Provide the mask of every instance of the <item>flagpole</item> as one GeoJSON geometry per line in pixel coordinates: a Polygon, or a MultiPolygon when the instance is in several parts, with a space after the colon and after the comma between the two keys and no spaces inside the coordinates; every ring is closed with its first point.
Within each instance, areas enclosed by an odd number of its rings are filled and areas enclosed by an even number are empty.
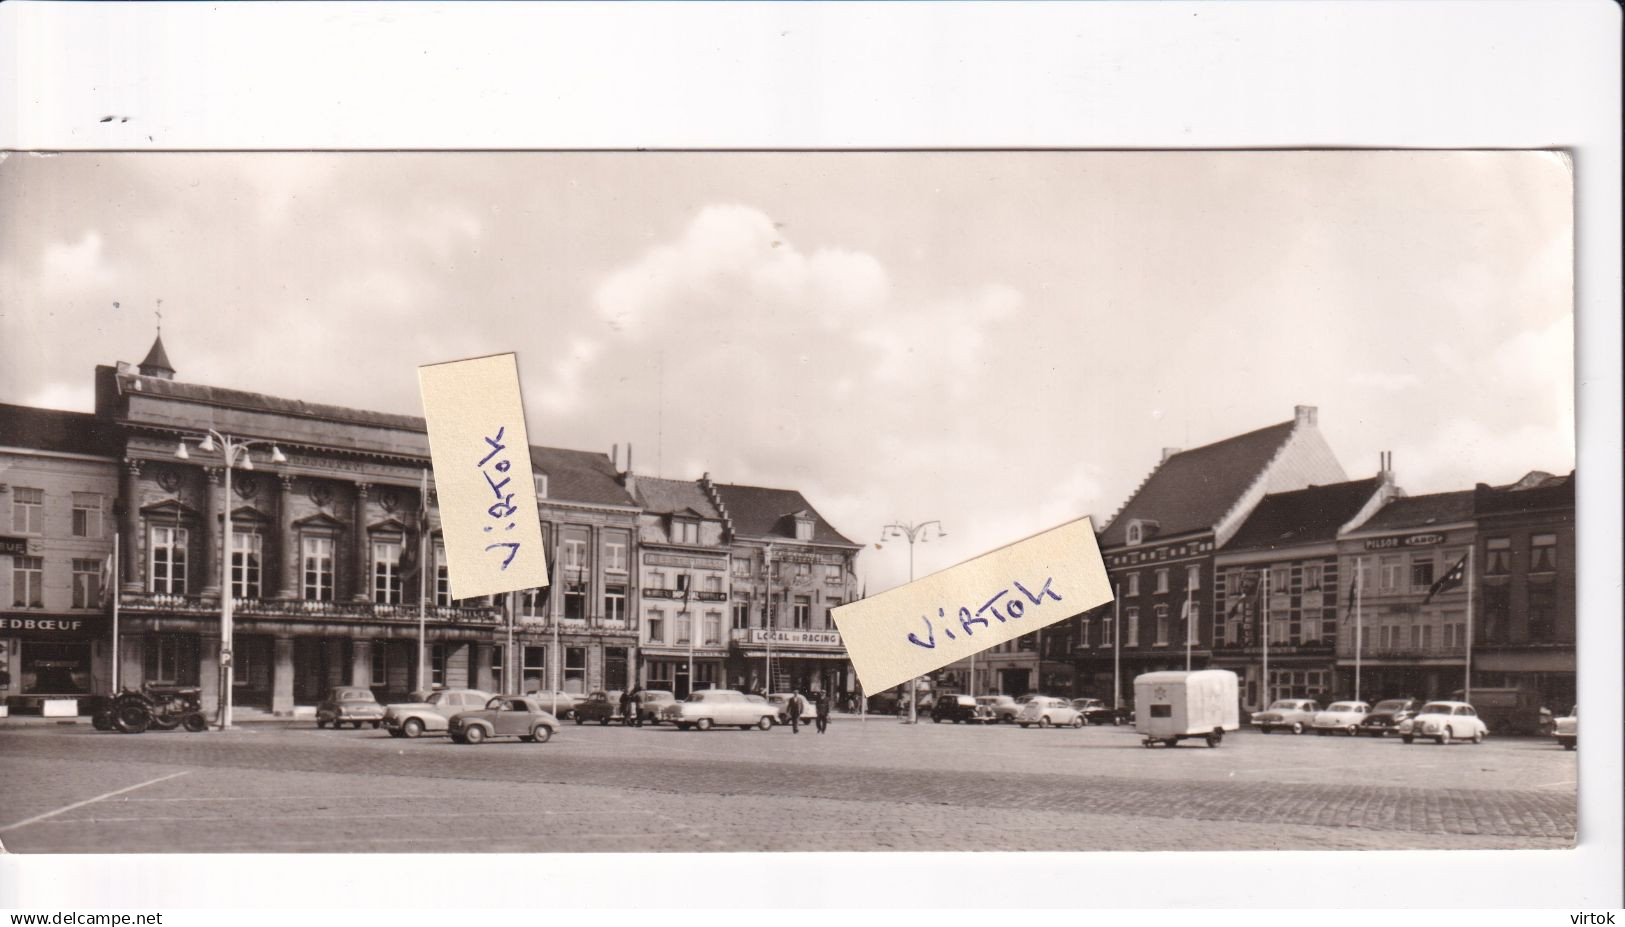
{"type": "Polygon", "coordinates": [[[1467,608],[1464,679],[1463,701],[1471,703],[1471,670],[1473,635],[1473,584],[1472,580],[1474,556],[1476,540],[1470,542],[1467,558],[1466,580],[1467,584],[1467,608]]]}
{"type": "Polygon", "coordinates": [[[1356,562],[1355,593],[1356,643],[1355,666],[1355,700],[1359,701],[1361,690],[1361,665],[1363,645],[1363,557],[1357,557],[1356,562]]]}
{"type": "Polygon", "coordinates": [[[1192,602],[1191,595],[1192,591],[1187,576],[1187,596],[1184,605],[1183,623],[1186,631],[1186,662],[1186,672],[1191,672],[1192,654],[1192,613],[1191,608],[1192,602]]]}
{"type": "Polygon", "coordinates": [[[1262,683],[1263,697],[1260,703],[1261,709],[1267,709],[1272,700],[1273,694],[1270,683],[1269,674],[1269,649],[1270,627],[1269,621],[1270,589],[1271,571],[1267,563],[1264,568],[1264,594],[1262,606],[1262,633],[1263,641],[1262,660],[1263,676],[1262,683]]]}
{"type": "Polygon", "coordinates": [[[425,468],[422,472],[420,488],[419,543],[418,561],[420,593],[418,629],[417,679],[417,689],[426,689],[426,611],[428,599],[428,505],[428,472],[425,468]]]}
{"type": "Polygon", "coordinates": [[[518,692],[521,687],[515,687],[511,684],[513,665],[516,659],[514,648],[515,619],[519,598],[519,591],[510,591],[507,596],[508,612],[508,622],[506,644],[506,650],[503,662],[503,676],[502,683],[504,692],[518,692]]]}
{"type": "Polygon", "coordinates": [[[115,531],[113,540],[112,567],[111,573],[112,585],[110,594],[112,599],[112,649],[111,690],[115,697],[119,692],[119,667],[120,661],[119,644],[120,596],[119,573],[120,539],[119,532],[115,531]]]}
{"type": "Polygon", "coordinates": [[[1121,608],[1120,588],[1114,588],[1114,612],[1113,635],[1114,683],[1114,711],[1121,709],[1120,660],[1121,608]]]}

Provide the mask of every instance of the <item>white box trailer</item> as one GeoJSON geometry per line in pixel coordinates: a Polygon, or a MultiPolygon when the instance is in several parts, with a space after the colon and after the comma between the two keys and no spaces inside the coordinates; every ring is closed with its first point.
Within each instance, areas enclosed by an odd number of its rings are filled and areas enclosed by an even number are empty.
{"type": "Polygon", "coordinates": [[[1150,747],[1157,743],[1174,746],[1182,739],[1203,738],[1211,748],[1219,746],[1225,732],[1240,729],[1238,676],[1230,670],[1168,671],[1143,674],[1134,679],[1136,729],[1143,737],[1143,746],[1150,747]]]}

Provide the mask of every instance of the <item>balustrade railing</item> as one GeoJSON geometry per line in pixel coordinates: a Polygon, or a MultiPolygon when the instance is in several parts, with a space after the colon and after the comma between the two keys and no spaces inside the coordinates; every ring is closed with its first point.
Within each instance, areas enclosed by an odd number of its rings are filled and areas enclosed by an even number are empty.
{"type": "MultiPolygon", "coordinates": [[[[419,617],[419,606],[415,604],[338,602],[323,600],[288,599],[233,598],[233,612],[237,616],[279,618],[296,617],[369,621],[416,621],[419,617]]],[[[163,612],[203,615],[219,613],[221,597],[192,594],[142,593],[125,592],[120,595],[120,608],[138,612],[163,612]]],[[[492,606],[446,606],[430,605],[422,616],[437,623],[494,625],[503,622],[502,608],[492,606]]]]}

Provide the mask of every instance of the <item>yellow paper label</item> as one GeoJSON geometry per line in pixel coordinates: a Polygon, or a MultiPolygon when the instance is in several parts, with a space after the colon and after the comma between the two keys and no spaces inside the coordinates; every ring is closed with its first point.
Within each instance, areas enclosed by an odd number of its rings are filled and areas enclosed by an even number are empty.
{"type": "Polygon", "coordinates": [[[427,425],[452,597],[468,598],[548,585],[548,578],[526,428],[514,354],[510,353],[419,367],[420,391],[427,425]]]}
{"type": "Polygon", "coordinates": [[[989,553],[898,588],[831,610],[863,689],[870,693],[882,691],[1001,643],[1112,601],[1111,589],[1090,518],[1083,518],[989,553]]]}

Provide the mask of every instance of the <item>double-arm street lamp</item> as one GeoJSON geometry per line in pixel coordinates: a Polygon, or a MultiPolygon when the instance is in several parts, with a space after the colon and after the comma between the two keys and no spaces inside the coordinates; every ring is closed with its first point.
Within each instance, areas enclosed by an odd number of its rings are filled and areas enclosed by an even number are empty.
{"type": "MultiPolygon", "coordinates": [[[[939,520],[931,520],[920,523],[893,522],[882,527],[881,541],[876,544],[877,549],[881,549],[886,540],[906,540],[909,546],[909,582],[914,582],[914,544],[927,542],[933,535],[939,538],[947,536],[939,520]],[[927,529],[933,526],[935,531],[928,534],[927,529]]],[[[913,724],[919,722],[916,704],[918,693],[918,679],[914,678],[908,681],[909,690],[908,694],[909,714],[908,723],[913,724]]]]}
{"type": "MultiPolygon", "coordinates": [[[[220,553],[221,571],[221,618],[219,728],[225,730],[231,726],[233,685],[233,600],[231,558],[235,542],[231,509],[232,471],[239,463],[246,472],[254,469],[250,448],[261,446],[270,448],[270,463],[286,463],[286,459],[278,447],[267,441],[235,438],[209,428],[197,445],[197,450],[208,453],[220,452],[223,460],[223,499],[222,504],[223,534],[220,553]]],[[[178,443],[174,456],[185,461],[190,458],[184,438],[178,443]]]]}

